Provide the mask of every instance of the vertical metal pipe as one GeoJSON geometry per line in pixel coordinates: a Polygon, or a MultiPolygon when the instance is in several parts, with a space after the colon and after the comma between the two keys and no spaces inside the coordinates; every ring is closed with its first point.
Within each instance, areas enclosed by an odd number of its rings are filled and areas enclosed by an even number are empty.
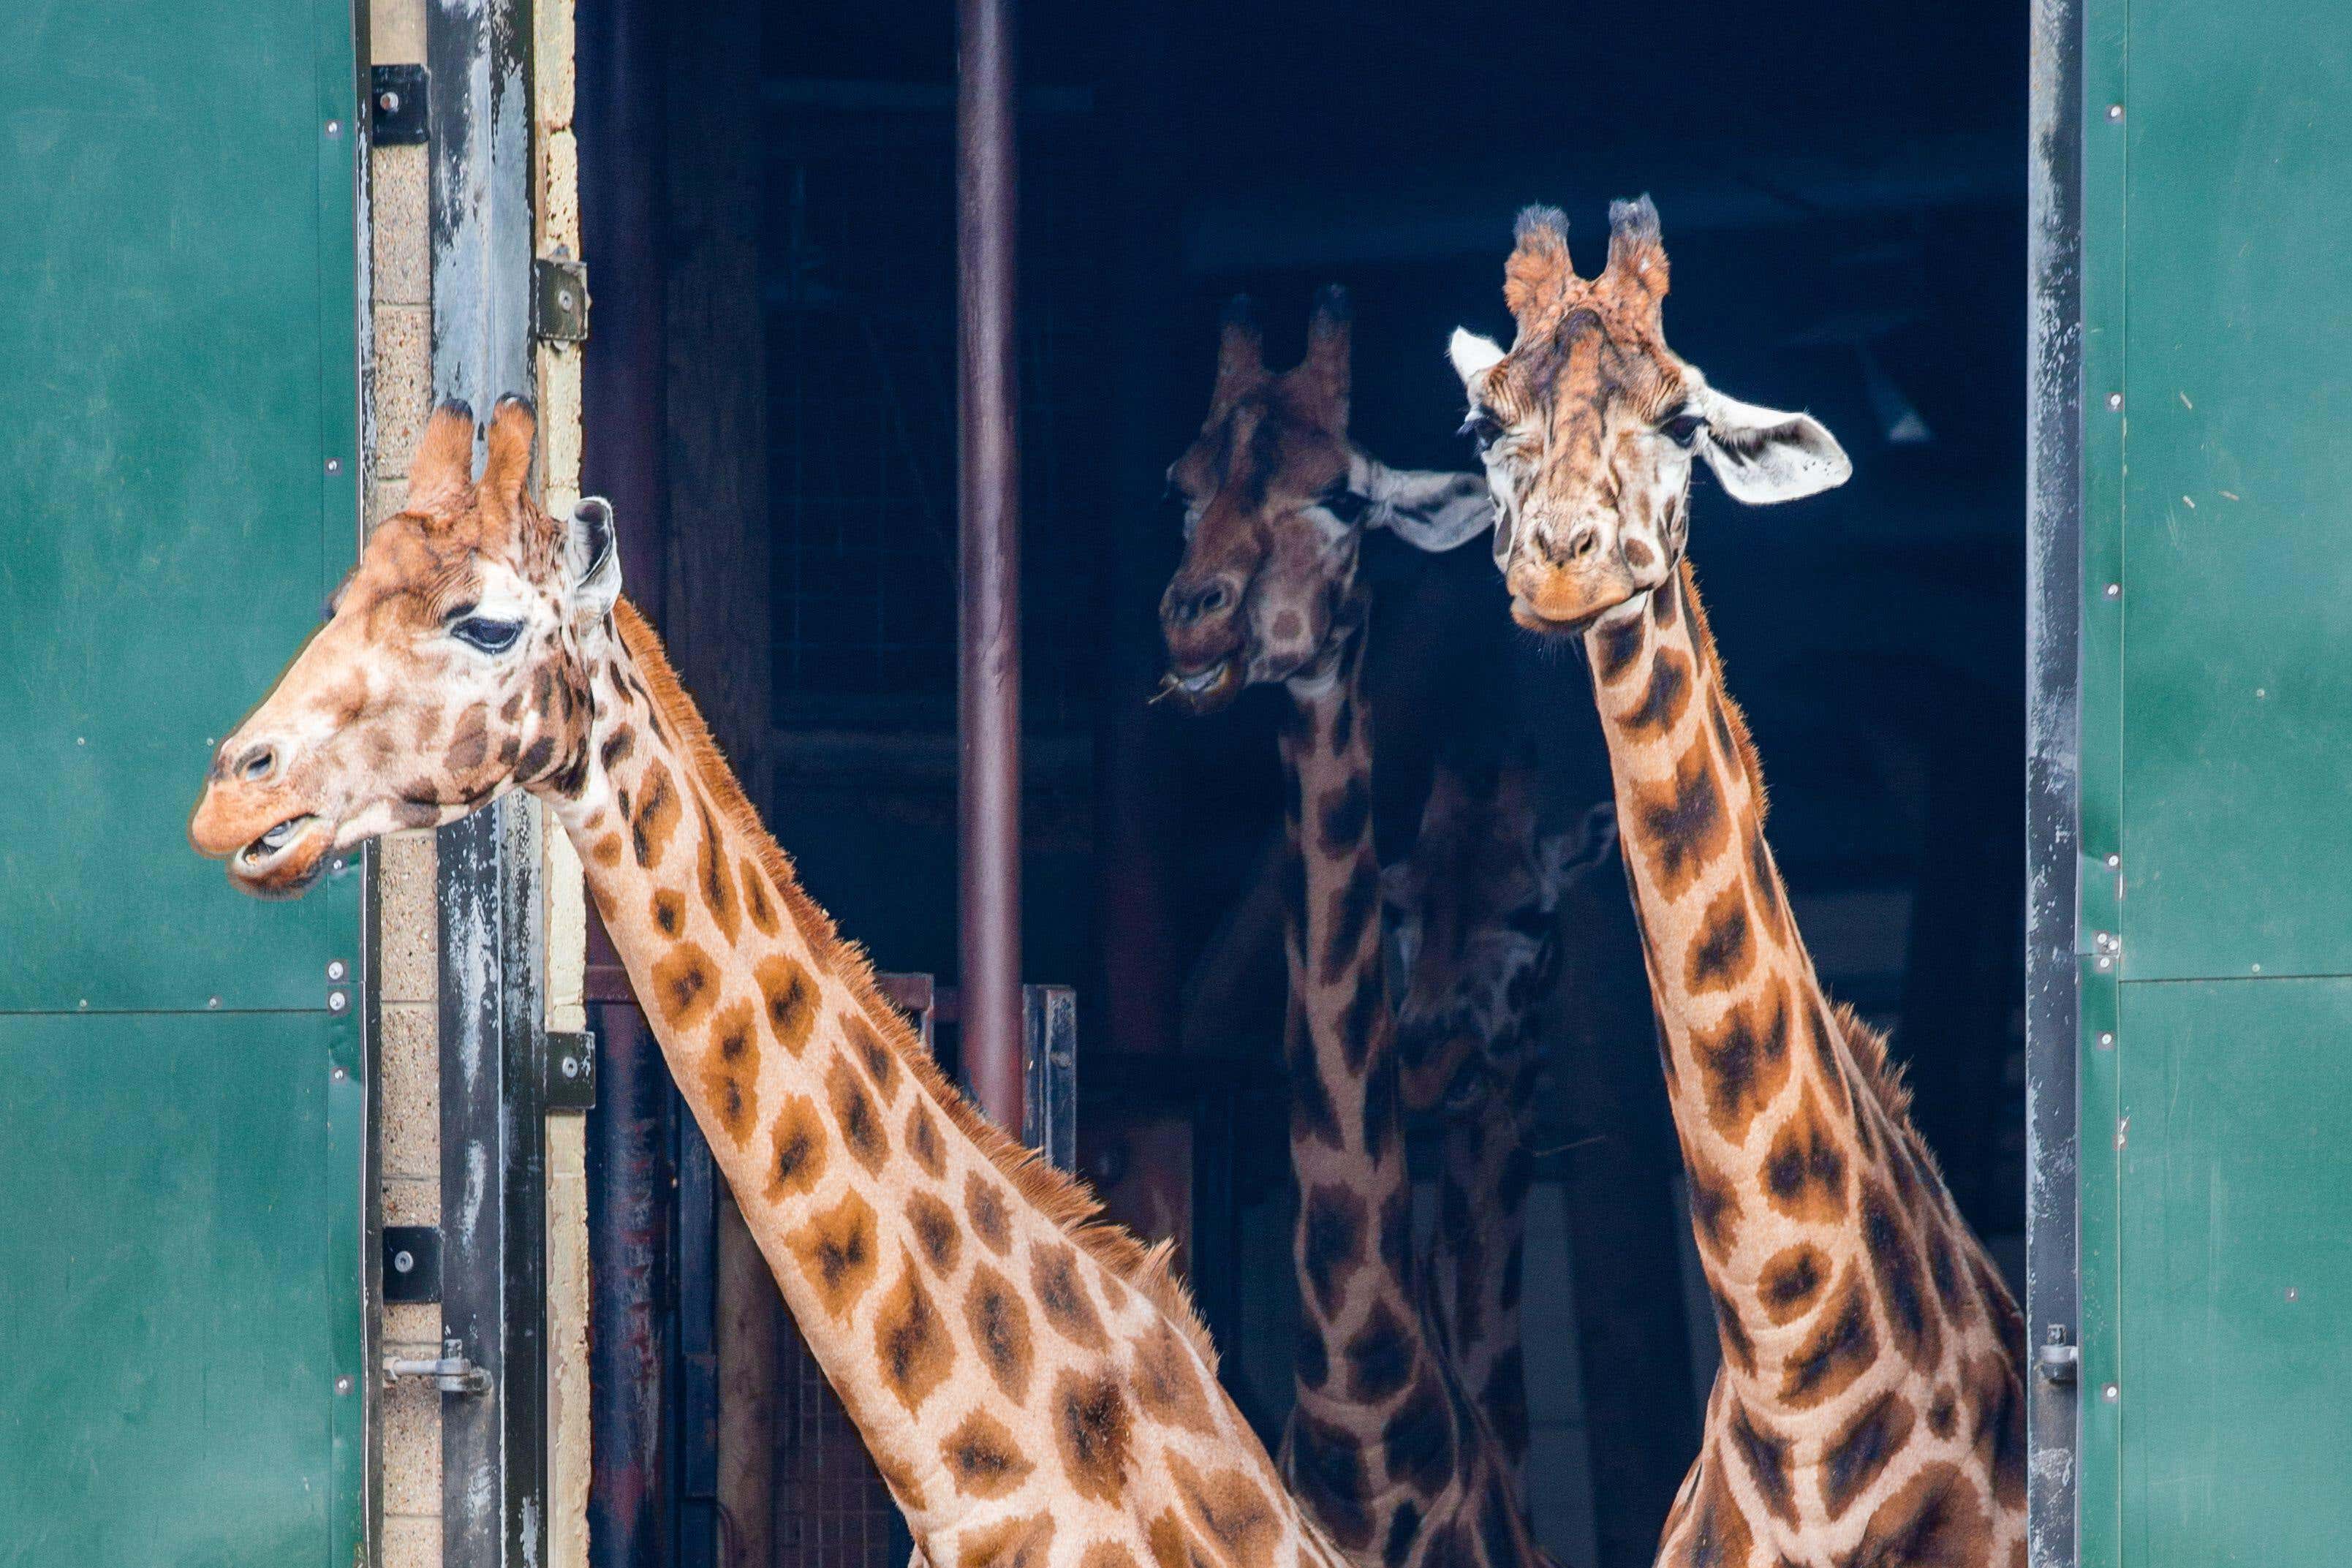
{"type": "Polygon", "coordinates": [[[1021,760],[1018,569],[1019,465],[1015,313],[1017,186],[1013,0],[958,0],[958,155],[960,600],[959,640],[961,1042],[964,1074],[982,1109],[1005,1128],[1020,1129],[1024,1105],[1020,936],[1021,760]]]}

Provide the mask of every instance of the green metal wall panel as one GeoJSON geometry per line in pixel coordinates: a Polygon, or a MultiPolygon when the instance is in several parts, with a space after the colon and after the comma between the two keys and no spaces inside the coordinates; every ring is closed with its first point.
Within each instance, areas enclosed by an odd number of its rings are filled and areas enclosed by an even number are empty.
{"type": "Polygon", "coordinates": [[[2352,974],[2352,21],[2340,0],[2133,0],[2129,18],[2125,166],[2125,470],[2122,484],[2125,978],[2352,974]]]}
{"type": "Polygon", "coordinates": [[[185,849],[184,830],[212,741],[259,697],[319,614],[323,592],[350,563],[357,532],[352,37],[349,0],[207,0],[162,8],[140,0],[13,0],[0,7],[0,710],[11,715],[11,743],[0,756],[0,1009],[316,1008],[329,958],[352,959],[353,875],[303,919],[242,897],[185,849]]]}
{"type": "Polygon", "coordinates": [[[2352,1107],[2352,120],[2341,113],[2352,78],[2352,28],[2338,0],[2085,0],[2082,42],[2083,538],[2080,819],[2080,1563],[2107,1568],[2339,1563],[2352,1521],[2352,1150],[2341,1134],[2352,1107]]]}
{"type": "Polygon", "coordinates": [[[352,558],[357,533],[356,68],[351,0],[13,0],[0,7],[0,707],[12,725],[0,776],[0,1564],[348,1565],[363,1542],[361,1210],[363,1165],[357,862],[291,906],[248,901],[188,850],[184,832],[212,743],[268,686],[352,558]],[[332,960],[348,965],[341,1012],[329,1009],[332,960]]]}
{"type": "Polygon", "coordinates": [[[350,1488],[359,1439],[359,1343],[347,1320],[356,1295],[356,1249],[350,1241],[359,1089],[331,1078],[331,1057],[354,1058],[356,1026],[307,1013],[237,1015],[0,1016],[0,1162],[8,1208],[0,1224],[0,1563],[35,1568],[108,1564],[209,1568],[349,1565],[357,1525],[350,1488]],[[352,1395],[332,1394],[337,1377],[354,1379],[352,1395]]]}
{"type": "Polygon", "coordinates": [[[2224,1563],[2290,1568],[2344,1563],[2352,1524],[2352,1195],[2343,1131],[2352,1124],[2352,979],[2124,985],[2121,1020],[2120,1249],[2125,1280],[2119,1344],[2124,1561],[2139,1568],[2203,1568],[2224,1563]]]}

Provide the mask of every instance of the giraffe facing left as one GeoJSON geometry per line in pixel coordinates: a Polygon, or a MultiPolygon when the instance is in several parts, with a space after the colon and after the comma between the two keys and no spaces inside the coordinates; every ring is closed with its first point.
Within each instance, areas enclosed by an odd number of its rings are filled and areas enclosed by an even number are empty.
{"type": "Polygon", "coordinates": [[[1217,1382],[1213,1352],[1166,1256],[1099,1220],[1092,1195],[1030,1154],[969,1105],[878,992],[863,953],[841,938],[759,821],[641,617],[622,599],[613,513],[593,498],[557,521],[529,495],[534,423],[528,403],[508,399],[496,409],[478,479],[471,412],[447,403],[434,414],[415,457],[405,507],[376,529],[319,631],[215,757],[188,831],[197,851],[226,861],[232,883],[261,897],[299,895],[328,856],[387,830],[446,823],[518,789],[537,797],[577,846],[589,886],[669,1063],[811,1351],[847,1407],[931,1568],[1338,1568],[1346,1559],[1283,1489],[1270,1459],[1217,1382]]]}

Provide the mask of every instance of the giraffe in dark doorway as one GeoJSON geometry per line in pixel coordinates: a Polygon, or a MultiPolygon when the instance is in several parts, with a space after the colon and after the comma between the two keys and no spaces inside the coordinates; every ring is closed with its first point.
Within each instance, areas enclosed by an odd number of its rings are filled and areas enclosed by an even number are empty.
{"type": "Polygon", "coordinates": [[[1438,1563],[1502,1568],[1546,1562],[1525,1529],[1508,1457],[1445,1359],[1413,1252],[1398,1062],[1385,985],[1371,815],[1371,724],[1360,683],[1368,601],[1355,576],[1363,533],[1386,527],[1423,549],[1452,549],[1491,525],[1492,508],[1475,475],[1402,475],[1377,464],[1349,440],[1350,321],[1343,295],[1329,289],[1317,304],[1302,362],[1280,375],[1266,371],[1259,331],[1243,306],[1227,314],[1208,417],[1169,476],[1185,511],[1185,554],[1160,602],[1171,694],[1195,710],[1220,708],[1248,684],[1281,684],[1294,709],[1279,744],[1286,776],[1287,1009],[1285,1045],[1292,1093],[1291,1149],[1299,1202],[1293,1240],[1301,1322],[1283,1468],[1300,1501],[1351,1555],[1394,1568],[1438,1563]]]}
{"type": "Polygon", "coordinates": [[[1696,1458],[1667,1521],[1658,1561],[1681,1565],[2022,1568],[2026,1560],[2021,1321],[2006,1285],[1954,1207],[1880,1037],[1827,998],[1799,932],[1764,831],[1763,776],[1741,712],[1730,698],[1685,552],[1693,465],[1703,462],[1738,501],[1788,501],[1843,483],[1849,460],[1818,421],[1729,399],[1665,346],[1661,316],[1670,275],[1655,211],[1646,198],[1615,204],[1605,270],[1587,280],[1571,267],[1564,218],[1547,207],[1522,213],[1504,290],[1517,332],[1510,349],[1457,331],[1452,350],[1501,518],[1497,555],[1518,623],[1545,635],[1581,638],[1612,759],[1620,831],[1661,1031],[1660,1051],[1690,1186],[1693,1228],[1715,1301],[1723,1355],[1696,1458]]]}
{"type": "Polygon", "coordinates": [[[1411,855],[1381,873],[1400,971],[1393,985],[1404,1102],[1409,1111],[1438,1115],[1444,1147],[1430,1262],[1449,1357],[1465,1386],[1473,1392],[1517,1474],[1524,1466],[1529,1433],[1520,1308],[1528,1201],[1532,1179],[1535,1082],[1543,1063],[1536,1037],[1537,1013],[1557,981],[1560,936],[1556,915],[1563,893],[1615,852],[1613,810],[1595,807],[1569,832],[1538,833],[1529,776],[1523,768],[1483,769],[1474,776],[1440,765],[1411,855]]]}

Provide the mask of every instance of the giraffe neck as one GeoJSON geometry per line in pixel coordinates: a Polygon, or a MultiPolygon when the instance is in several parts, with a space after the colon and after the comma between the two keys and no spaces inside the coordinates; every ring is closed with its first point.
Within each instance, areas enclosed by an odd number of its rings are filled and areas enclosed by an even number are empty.
{"type": "Polygon", "coordinates": [[[1427,1333],[1412,1242],[1412,1195],[1403,1134],[1401,1088],[1381,956],[1377,868],[1371,826],[1370,723],[1359,689],[1361,631],[1344,642],[1330,674],[1290,683],[1295,713],[1280,746],[1287,784],[1286,825],[1296,865],[1285,936],[1290,994],[1286,1045],[1292,1091],[1291,1151],[1298,1199],[1294,1241],[1300,1317],[1294,1406],[1284,1446],[1285,1465],[1299,1501],[1351,1555],[1401,1568],[1445,1557],[1495,1568],[1542,1561],[1527,1533],[1492,1437],[1427,1333]]]}
{"type": "Polygon", "coordinates": [[[1431,1263],[1449,1359],[1462,1385],[1482,1410],[1517,1486],[1524,1464],[1529,1434],[1521,1321],[1527,1205],[1531,1185],[1532,1159],[1525,1108],[1531,1092],[1532,1058],[1515,1049],[1508,1055],[1523,1063],[1508,1092],[1491,1091],[1474,1110],[1445,1116],[1438,1218],[1431,1263]]]}
{"type": "Polygon", "coordinates": [[[1662,1062],[1688,1176],[1693,1228],[1717,1308],[1723,1358],[1701,1457],[1668,1524],[1668,1543],[1714,1540],[1725,1563],[1750,1560],[1721,1543],[1753,1537],[1759,1562],[1773,1562],[1766,1542],[1813,1551],[1830,1540],[1915,1526],[1932,1504],[1966,1540],[1935,1561],[2000,1563],[2022,1531],[2021,1328],[2005,1286],[1957,1214],[1934,1165],[1908,1123],[1905,1093],[1885,1061],[1882,1040],[1827,998],[1796,926],[1763,832],[1763,783],[1743,718],[1723,687],[1720,664],[1686,563],[1648,601],[1587,632],[1586,645],[1614,776],[1619,828],[1661,1033],[1662,1062]]]}
{"type": "Polygon", "coordinates": [[[1296,1562],[1302,1540],[1265,1455],[1217,1385],[1211,1351],[1164,1257],[1103,1224],[1085,1189],[1033,1158],[968,1105],[875,988],[867,964],[808,896],[744,800],[644,624],[625,603],[589,654],[596,713],[576,794],[545,793],[579,851],[592,893],[678,1083],[814,1357],[845,1404],[933,1564],[1040,1568],[1057,1526],[1127,1544],[1131,1561],[1151,1560],[1146,1508],[1177,1508],[1184,1477],[1249,1503],[1277,1563],[1296,1562]]]}

